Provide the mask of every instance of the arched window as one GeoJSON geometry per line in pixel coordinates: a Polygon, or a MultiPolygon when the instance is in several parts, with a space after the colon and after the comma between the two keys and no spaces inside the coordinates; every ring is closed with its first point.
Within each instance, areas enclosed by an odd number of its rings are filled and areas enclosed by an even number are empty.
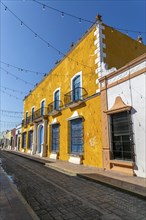
{"type": "Polygon", "coordinates": [[[79,75],[75,77],[72,82],[72,86],[73,90],[72,95],[72,101],[76,101],[80,99],[81,97],[81,79],[80,75],[79,75]]]}
{"type": "Polygon", "coordinates": [[[55,110],[59,110],[59,106],[60,108],[59,104],[60,94],[60,90],[57,90],[54,94],[54,108],[55,110]]]}

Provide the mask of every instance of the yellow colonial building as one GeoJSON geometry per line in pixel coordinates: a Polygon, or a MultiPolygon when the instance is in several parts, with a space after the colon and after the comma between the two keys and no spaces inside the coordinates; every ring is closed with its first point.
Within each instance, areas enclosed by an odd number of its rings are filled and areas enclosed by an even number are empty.
{"type": "Polygon", "coordinates": [[[102,23],[101,16],[97,16],[95,23],[70,50],[43,79],[28,95],[24,100],[24,117],[22,123],[22,137],[21,150],[29,153],[56,159],[65,160],[73,163],[94,166],[99,168],[103,167],[102,154],[102,126],[100,90],[99,78],[103,75],[102,70],[107,68],[113,71],[112,67],[117,68],[121,67],[131,60],[144,53],[145,47],[143,44],[102,23]]]}

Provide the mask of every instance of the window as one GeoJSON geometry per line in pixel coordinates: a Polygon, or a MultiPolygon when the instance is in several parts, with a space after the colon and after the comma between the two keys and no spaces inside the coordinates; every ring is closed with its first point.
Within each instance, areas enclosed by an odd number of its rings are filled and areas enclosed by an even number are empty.
{"type": "Polygon", "coordinates": [[[52,142],[51,147],[52,145],[52,151],[54,152],[58,152],[59,150],[59,126],[61,125],[57,124],[53,124],[55,125],[52,125],[52,142]]]}
{"type": "Polygon", "coordinates": [[[26,133],[25,131],[22,135],[22,148],[26,148],[26,133]]]}
{"type": "Polygon", "coordinates": [[[28,112],[26,112],[26,124],[28,124],[28,112]]]}
{"type": "Polygon", "coordinates": [[[31,149],[32,149],[33,139],[33,131],[31,131],[33,130],[29,131],[28,136],[28,148],[31,149]]]}
{"type": "Polygon", "coordinates": [[[32,121],[34,121],[34,106],[32,109],[31,115],[32,113],[32,121]]]}
{"type": "Polygon", "coordinates": [[[60,91],[58,89],[54,94],[54,110],[59,110],[60,105],[59,107],[60,94],[60,91]]]}
{"type": "Polygon", "coordinates": [[[76,101],[80,99],[81,97],[81,79],[80,75],[79,75],[75,77],[72,82],[72,90],[73,88],[72,97],[72,101],[76,101]]]}
{"type": "Polygon", "coordinates": [[[82,118],[78,118],[78,119],[71,120],[70,123],[70,152],[73,153],[78,154],[82,154],[83,150],[83,129],[82,118]]]}
{"type": "Polygon", "coordinates": [[[44,99],[41,103],[41,116],[43,116],[45,112],[44,113],[45,107],[44,109],[45,105],[45,101],[44,99]]]}
{"type": "Polygon", "coordinates": [[[114,159],[130,161],[132,160],[132,133],[131,129],[130,116],[129,112],[120,112],[122,113],[118,113],[111,115],[111,132],[112,146],[112,150],[114,159]]]}

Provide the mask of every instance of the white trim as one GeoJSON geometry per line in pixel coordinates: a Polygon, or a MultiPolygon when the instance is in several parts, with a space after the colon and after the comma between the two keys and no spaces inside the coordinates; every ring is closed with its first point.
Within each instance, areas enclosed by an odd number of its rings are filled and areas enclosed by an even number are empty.
{"type": "Polygon", "coordinates": [[[44,123],[40,123],[37,127],[37,149],[35,150],[39,153],[40,153],[41,156],[42,151],[42,146],[44,143],[44,123]],[[39,136],[39,130],[42,125],[43,127],[43,136],[41,146],[41,152],[39,152],[38,152],[39,142],[40,137],[39,136]]]}
{"type": "Polygon", "coordinates": [[[96,93],[100,93],[100,89],[98,89],[97,88],[96,93]]]}
{"type": "Polygon", "coordinates": [[[67,121],[73,120],[79,118],[83,118],[83,116],[78,114],[78,113],[79,112],[75,111],[70,118],[67,118],[67,121]]]}
{"type": "Polygon", "coordinates": [[[33,107],[35,111],[35,106],[32,106],[31,109],[31,114],[32,112],[33,107]]]}
{"type": "Polygon", "coordinates": [[[60,124],[60,123],[55,117],[49,125],[60,124]]]}

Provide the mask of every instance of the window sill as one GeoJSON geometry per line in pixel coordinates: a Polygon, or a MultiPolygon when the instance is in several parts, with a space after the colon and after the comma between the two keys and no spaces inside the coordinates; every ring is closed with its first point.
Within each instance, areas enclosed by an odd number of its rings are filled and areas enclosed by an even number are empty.
{"type": "Polygon", "coordinates": [[[115,160],[110,160],[110,164],[117,165],[118,166],[119,165],[120,166],[132,168],[134,167],[134,162],[129,161],[115,160]]]}

